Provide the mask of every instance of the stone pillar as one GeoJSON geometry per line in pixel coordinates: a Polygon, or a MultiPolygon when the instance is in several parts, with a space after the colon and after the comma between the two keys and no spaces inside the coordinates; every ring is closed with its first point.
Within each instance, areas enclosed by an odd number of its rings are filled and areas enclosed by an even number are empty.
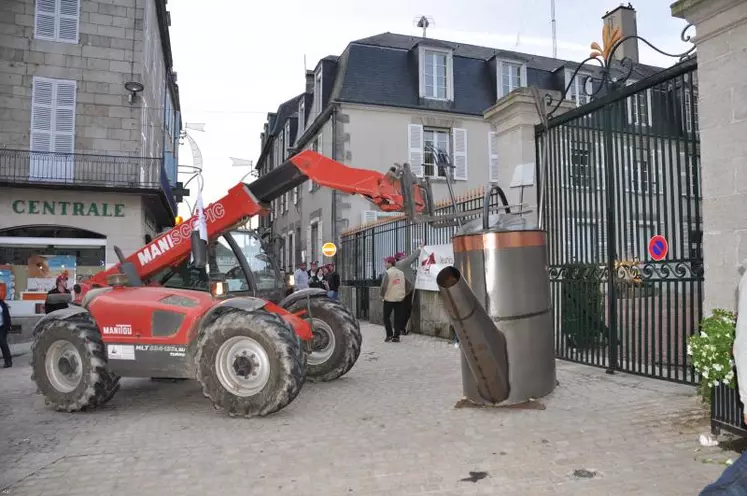
{"type": "Polygon", "coordinates": [[[704,310],[706,314],[719,307],[731,310],[736,309],[736,289],[740,275],[739,266],[747,257],[747,37],[747,0],[679,0],[671,6],[673,17],[683,18],[695,25],[698,66],[699,96],[698,100],[701,152],[703,223],[703,242],[705,273],[705,295],[704,310]]]}
{"type": "MultiPolygon", "coordinates": [[[[499,171],[498,184],[504,191],[510,204],[520,204],[521,188],[510,188],[511,183],[516,167],[522,164],[532,164],[532,168],[536,162],[535,133],[535,126],[540,123],[540,118],[537,112],[533,95],[531,89],[526,86],[513,91],[501,99],[493,106],[483,113],[485,119],[490,123],[492,131],[497,133],[499,171]]],[[[523,202],[534,210],[526,217],[533,222],[537,222],[537,178],[535,173],[533,185],[524,187],[523,192],[523,202]]],[[[570,101],[563,101],[554,115],[559,115],[574,107],[574,103],[570,101]]],[[[559,92],[551,92],[554,99],[559,97],[559,92]]],[[[546,91],[542,90],[539,94],[544,97],[546,91]]]]}

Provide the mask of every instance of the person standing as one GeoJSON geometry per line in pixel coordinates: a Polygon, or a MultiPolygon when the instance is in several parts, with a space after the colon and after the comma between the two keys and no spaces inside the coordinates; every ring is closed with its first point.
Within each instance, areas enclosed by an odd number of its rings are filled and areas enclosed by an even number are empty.
{"type": "Polygon", "coordinates": [[[294,284],[295,290],[300,290],[309,288],[308,275],[306,269],[306,264],[302,262],[298,266],[294,273],[294,284]]]}
{"type": "Polygon", "coordinates": [[[410,290],[405,296],[402,303],[403,334],[406,335],[410,332],[407,329],[407,325],[411,315],[415,293],[414,285],[415,283],[416,273],[412,266],[414,262],[418,261],[423,245],[421,244],[410,256],[406,257],[404,253],[400,252],[395,255],[395,267],[402,271],[405,277],[410,284],[410,290]]]}
{"type": "Polygon", "coordinates": [[[2,353],[4,364],[3,368],[8,368],[12,367],[12,356],[8,344],[7,337],[11,329],[11,319],[8,304],[0,297],[0,349],[2,353]]]}
{"type": "Polygon", "coordinates": [[[331,263],[333,264],[329,264],[329,271],[326,277],[328,286],[328,297],[335,301],[339,301],[339,297],[340,277],[336,270],[335,264],[331,263]]]}
{"type": "MultiPolygon", "coordinates": [[[[47,293],[48,295],[57,294],[61,294],[70,293],[70,291],[67,287],[68,279],[66,275],[62,274],[56,278],[56,283],[54,288],[47,293]]],[[[68,308],[68,304],[63,302],[59,303],[49,303],[48,300],[45,304],[45,314],[48,314],[54,311],[61,309],[68,308]]]]}
{"type": "Polygon", "coordinates": [[[387,257],[385,260],[385,271],[383,275],[380,292],[383,302],[383,314],[386,333],[385,342],[399,342],[401,332],[403,328],[403,311],[402,303],[408,292],[409,284],[403,272],[395,266],[396,261],[394,257],[387,257]],[[392,312],[394,315],[394,324],[392,327],[392,312]]]}
{"type": "MultiPolygon", "coordinates": [[[[747,259],[741,263],[745,270],[739,284],[739,297],[737,311],[737,319],[733,349],[740,400],[747,411],[747,259]]],[[[699,496],[734,496],[747,494],[747,451],[743,451],[735,462],[726,468],[718,480],[707,486],[701,491],[699,496]]],[[[743,417],[743,421],[747,425],[747,413],[743,417]]]]}

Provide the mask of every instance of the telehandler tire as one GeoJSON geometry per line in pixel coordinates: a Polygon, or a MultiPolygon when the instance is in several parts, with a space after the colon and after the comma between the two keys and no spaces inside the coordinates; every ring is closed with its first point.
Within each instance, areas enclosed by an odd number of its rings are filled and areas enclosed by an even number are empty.
{"type": "MultiPolygon", "coordinates": [[[[308,300],[310,305],[313,322],[312,328],[314,336],[313,341],[313,351],[307,358],[306,377],[309,382],[325,382],[334,380],[342,376],[352,369],[360,355],[362,342],[362,336],[359,323],[346,307],[339,303],[325,297],[313,297],[308,300]]],[[[307,299],[300,299],[289,306],[288,310],[294,314],[306,308],[307,299]]]]}
{"type": "Polygon", "coordinates": [[[196,377],[202,386],[204,395],[212,401],[216,409],[227,412],[231,416],[251,417],[268,415],[280,410],[292,402],[298,395],[304,382],[304,370],[299,340],[292,327],[277,315],[262,309],[251,312],[236,309],[225,313],[206,325],[199,333],[196,356],[196,377]]]}
{"type": "Polygon", "coordinates": [[[44,395],[45,403],[58,411],[70,412],[91,410],[109,401],[119,388],[117,376],[113,374],[109,368],[105,345],[95,323],[88,314],[79,314],[63,319],[51,319],[35,331],[31,351],[32,380],[36,383],[39,392],[44,395]]]}

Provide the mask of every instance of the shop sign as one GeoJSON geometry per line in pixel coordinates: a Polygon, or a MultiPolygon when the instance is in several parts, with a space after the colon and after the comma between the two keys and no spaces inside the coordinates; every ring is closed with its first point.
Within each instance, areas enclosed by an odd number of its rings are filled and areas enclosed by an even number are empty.
{"type": "Polygon", "coordinates": [[[100,217],[125,217],[125,204],[113,204],[105,202],[79,202],[57,201],[25,200],[19,200],[12,201],[12,209],[15,214],[46,215],[77,216],[100,217]]]}

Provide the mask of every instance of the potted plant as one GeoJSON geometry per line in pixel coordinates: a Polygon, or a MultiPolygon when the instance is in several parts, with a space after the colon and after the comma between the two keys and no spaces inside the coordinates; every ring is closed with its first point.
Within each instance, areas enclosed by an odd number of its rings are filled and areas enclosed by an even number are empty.
{"type": "Polygon", "coordinates": [[[701,378],[699,391],[703,403],[710,404],[712,389],[722,383],[733,389],[736,385],[735,364],[733,354],[736,324],[736,314],[723,309],[714,309],[713,314],[701,322],[700,332],[689,337],[688,341],[687,352],[692,358],[693,366],[701,378]]]}

